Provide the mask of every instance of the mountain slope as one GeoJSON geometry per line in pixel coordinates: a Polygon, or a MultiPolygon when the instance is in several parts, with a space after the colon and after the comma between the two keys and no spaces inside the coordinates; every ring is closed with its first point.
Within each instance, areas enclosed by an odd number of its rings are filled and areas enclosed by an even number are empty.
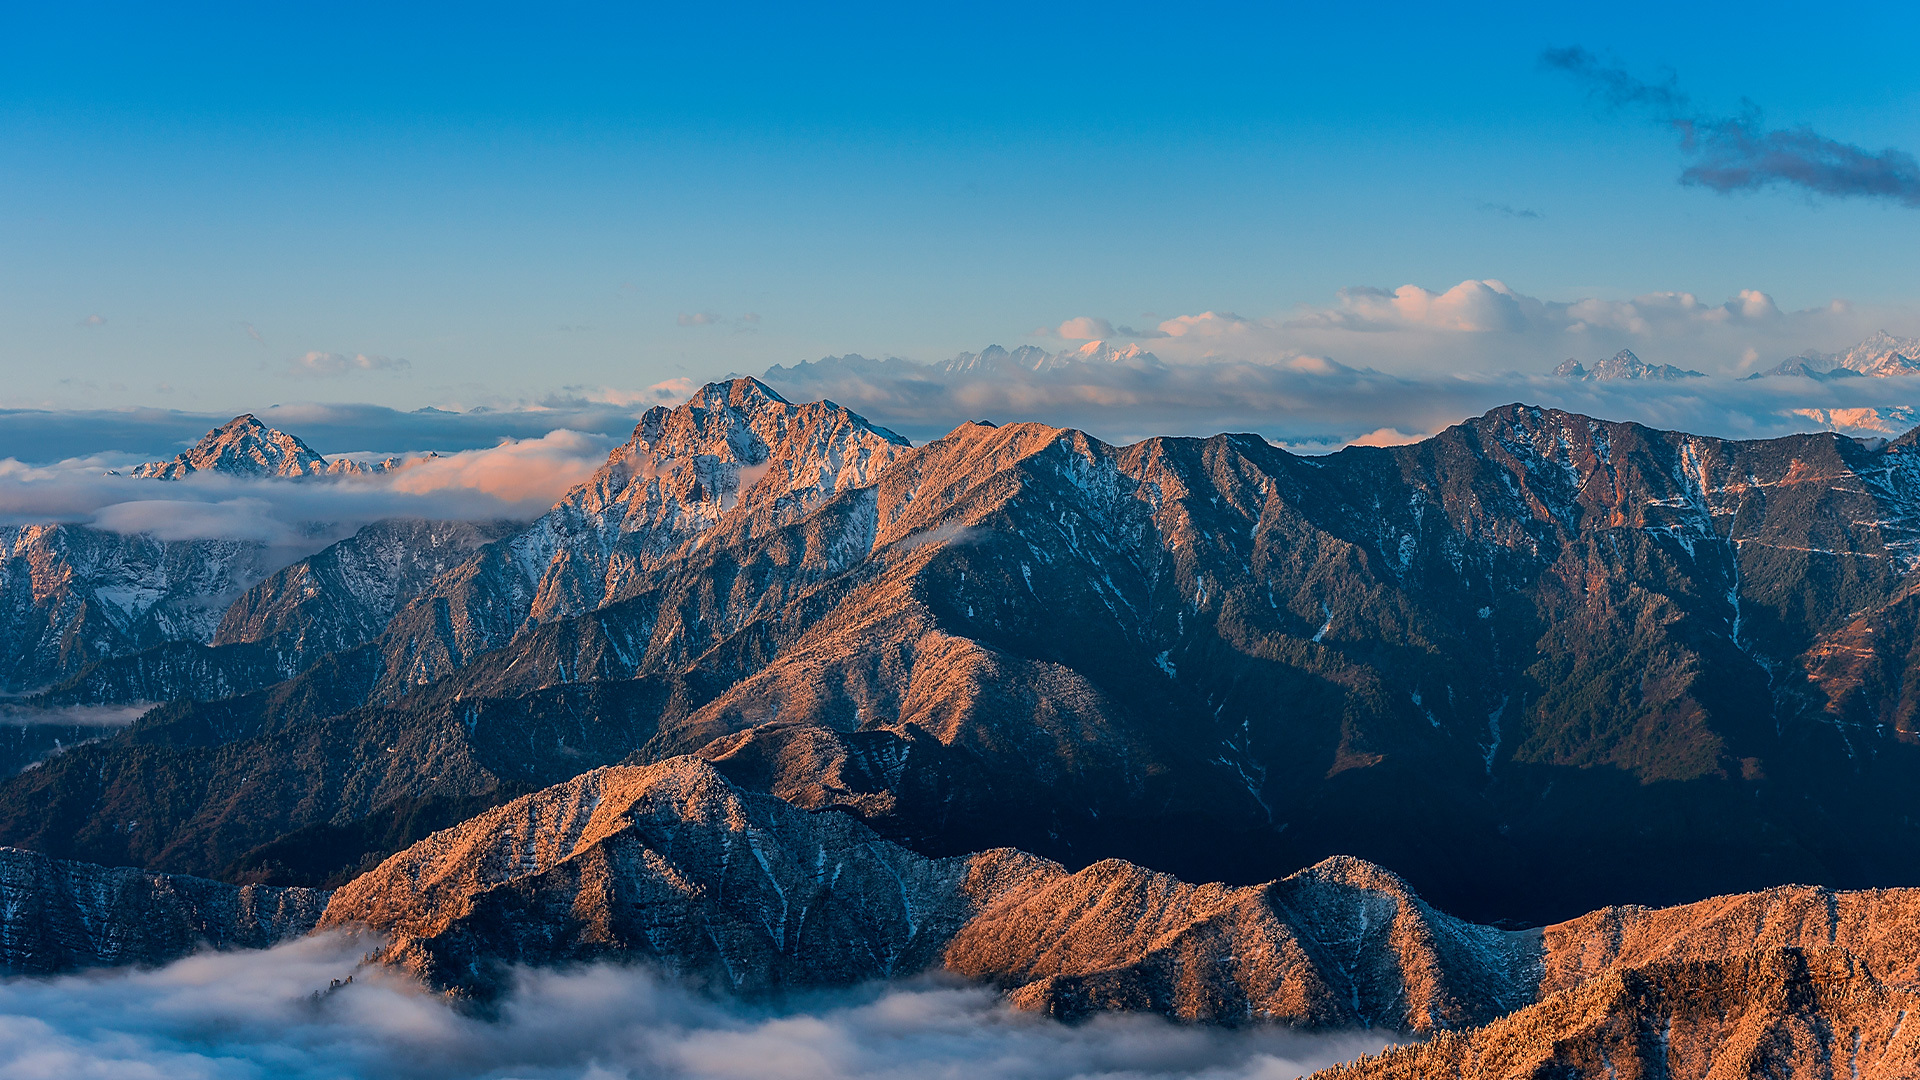
{"type": "Polygon", "coordinates": [[[27,690],[61,679],[100,659],[126,655],[169,641],[208,641],[213,635],[224,606],[271,570],[269,550],[257,542],[233,540],[162,540],[146,534],[128,535],[65,524],[0,527],[0,689],[27,690]]]}
{"type": "Polygon", "coordinates": [[[1256,891],[1195,887],[1121,863],[1103,863],[1069,876],[1059,865],[1008,849],[932,861],[881,839],[842,814],[807,814],[778,799],[741,791],[699,759],[679,758],[648,767],[599,769],[429,837],[338,891],[321,922],[322,928],[369,926],[391,937],[382,958],[463,993],[490,994],[504,962],[546,963],[641,955],[683,978],[744,994],[848,983],[939,968],[1009,986],[1015,1001],[1065,1015],[1106,1008],[1154,1009],[1189,1019],[1237,1022],[1255,1016],[1309,1026],[1433,1030],[1489,1018],[1529,1000],[1530,937],[1465,925],[1427,909],[1390,875],[1351,860],[1333,862],[1256,891]]]}
{"type": "Polygon", "coordinates": [[[1769,949],[1708,960],[1662,963],[1615,971],[1472,1032],[1443,1034],[1435,1040],[1315,1073],[1313,1080],[1420,1080],[1440,1076],[1474,1080],[1577,1077],[1659,1078],[1663,1080],[1789,1080],[1802,1077],[1856,1077],[1865,1080],[1894,1080],[1920,1073],[1920,1038],[1905,1022],[1920,1006],[1920,993],[1887,984],[1842,949],[1769,949]]]}
{"type": "Polygon", "coordinates": [[[928,856],[1014,845],[1075,867],[1117,857],[1187,878],[1250,885],[1346,852],[1389,866],[1444,908],[1485,920],[1553,921],[1612,902],[1671,903],[1801,879],[1848,886],[1920,881],[1920,770],[1910,701],[1919,460],[1908,442],[1871,446],[1828,434],[1740,444],[1512,405],[1410,446],[1299,458],[1252,436],[1151,440],[1123,448],[1043,425],[969,425],[869,475],[810,486],[789,513],[762,514],[750,499],[625,577],[597,611],[535,622],[399,700],[377,693],[409,618],[443,609],[421,600],[374,645],[336,655],[310,675],[239,699],[175,709],[0,787],[0,836],[65,855],[213,874],[294,829],[339,829],[402,802],[502,798],[611,763],[701,754],[734,779],[816,809],[839,808],[928,856]],[[130,817],[152,824],[139,838],[110,831],[130,817]]]}
{"type": "Polygon", "coordinates": [[[13,848],[0,848],[0,972],[43,975],[84,967],[128,964],[159,965],[204,947],[261,948],[310,932],[325,907],[327,894],[311,890],[234,886],[212,881],[61,861],[13,848]]]}
{"type": "Polygon", "coordinates": [[[1832,1063],[1872,1064],[1888,1077],[1911,1065],[1916,1043],[1898,1041],[1920,955],[1920,889],[1849,893],[1794,887],[1664,909],[1605,910],[1540,930],[1504,932],[1437,913],[1393,875],[1359,860],[1338,857],[1256,888],[1196,885],[1113,860],[1075,872],[1008,848],[932,860],[882,840],[841,813],[814,813],[738,788],[701,760],[683,757],[648,766],[598,769],[428,837],[335,893],[321,927],[370,927],[390,937],[380,959],[406,967],[444,990],[489,997],[509,964],[644,958],[684,980],[750,996],[940,969],[1001,987],[1016,1005],[1064,1017],[1136,1010],[1213,1023],[1279,1022],[1308,1028],[1374,1027],[1441,1038],[1353,1066],[1344,1076],[1603,1076],[1610,1061],[1626,1076],[1800,1075],[1832,1063]]]}

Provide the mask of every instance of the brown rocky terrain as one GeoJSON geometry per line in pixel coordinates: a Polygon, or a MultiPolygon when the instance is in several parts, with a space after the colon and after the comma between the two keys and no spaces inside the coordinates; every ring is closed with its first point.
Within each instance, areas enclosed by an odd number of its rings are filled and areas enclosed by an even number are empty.
{"type": "Polygon", "coordinates": [[[382,957],[460,993],[490,994],[501,962],[549,963],[619,957],[649,960],[682,978],[738,993],[763,993],[913,974],[935,968],[998,984],[1023,1006],[1070,1018],[1111,1009],[1148,1010],[1198,1021],[1241,1023],[1260,1019],[1323,1028],[1370,1026],[1429,1032],[1483,1022],[1530,1001],[1538,975],[1538,935],[1473,926],[1431,910],[1392,875],[1355,859],[1336,859],[1262,887],[1195,886],[1115,860],[1070,873],[1056,863],[1009,849],[931,860],[882,839],[844,813],[806,813],[779,799],[741,790],[700,758],[678,758],[647,767],[608,767],[512,802],[422,841],[337,891],[319,927],[368,927],[390,936],[382,957]]]}
{"type": "Polygon", "coordinates": [[[700,754],[738,782],[817,809],[840,808],[925,856],[1016,846],[1078,869],[1114,857],[1191,880],[1254,886],[1341,853],[1390,867],[1441,908],[1486,921],[1553,922],[1613,903],[1666,904],[1802,880],[1846,887],[1920,884],[1920,744],[1911,733],[1920,458],[1912,441],[1869,445],[1829,434],[1737,443],[1511,405],[1412,445],[1301,458],[1250,435],[1150,440],[1123,448],[1045,425],[970,425],[914,450],[828,403],[794,406],[741,379],[654,414],[600,477],[531,531],[481,547],[365,645],[330,654],[298,678],[247,694],[168,709],[0,786],[0,838],[64,856],[286,884],[334,882],[420,836],[399,823],[459,820],[409,809],[502,800],[602,766],[700,754]]]}
{"type": "Polygon", "coordinates": [[[701,759],[680,758],[645,767],[608,767],[512,802],[416,844],[334,894],[321,927],[368,926],[391,936],[384,956],[459,994],[490,995],[503,963],[642,958],[686,979],[736,993],[761,994],[905,975],[936,968],[1001,987],[1015,1004],[1071,1020],[1104,1011],[1145,1011],[1214,1024],[1270,1022],[1321,1029],[1379,1028],[1438,1038],[1349,1067],[1351,1076],[1675,1077],[1839,1075],[1856,1063],[1867,1076],[1904,1076],[1920,1046],[1902,1031],[1920,967],[1920,890],[1832,891],[1798,886],[1662,909],[1612,908],[1541,929],[1513,931],[1469,924],[1433,910],[1391,873],[1356,859],[1338,857],[1263,886],[1194,885],[1120,861],[1102,861],[1077,872],[1014,850],[930,860],[881,839],[843,813],[811,813],[737,787],[701,759]]]}

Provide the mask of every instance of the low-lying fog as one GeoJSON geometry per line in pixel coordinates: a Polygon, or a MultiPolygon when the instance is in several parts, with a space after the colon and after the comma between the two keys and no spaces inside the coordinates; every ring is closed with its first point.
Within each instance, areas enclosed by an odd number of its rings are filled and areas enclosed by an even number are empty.
{"type": "Polygon", "coordinates": [[[643,969],[602,965],[565,971],[523,971],[492,1020],[464,1014],[392,971],[357,967],[368,942],[328,934],[257,952],[203,954],[155,970],[95,972],[58,978],[0,980],[0,1075],[12,1078],[370,1078],[647,1077],[806,1080],[833,1078],[1040,1080],[1044,1078],[1206,1078],[1210,1080],[1283,1080],[1382,1048],[1390,1040],[1378,1033],[1311,1035],[1272,1029],[1225,1031],[1136,1016],[1108,1016],[1071,1026],[1009,1009],[989,990],[925,981],[817,995],[771,1007],[721,1002],[669,985],[643,969]],[[351,975],[354,982],[328,993],[331,981],[351,975]]]}

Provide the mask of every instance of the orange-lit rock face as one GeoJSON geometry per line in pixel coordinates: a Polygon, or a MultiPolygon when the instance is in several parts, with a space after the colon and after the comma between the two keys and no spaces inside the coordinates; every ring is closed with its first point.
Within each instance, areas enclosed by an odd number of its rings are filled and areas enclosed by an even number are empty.
{"type": "Polygon", "coordinates": [[[1068,1019],[1111,1010],[1153,1011],[1185,1020],[1232,1024],[1271,1021],[1323,1029],[1377,1028],[1440,1037],[1335,1072],[1370,1077],[1589,1075],[1698,1077],[1792,1075],[1906,1076],[1919,1044],[1901,1026],[1920,959],[1920,891],[1783,888],[1663,909],[1610,908],[1540,930],[1507,931],[1464,922],[1431,909],[1396,876],[1360,860],[1338,857],[1262,886],[1196,885],[1112,859],[1071,874],[1058,864],[1006,849],[932,860],[882,840],[842,814],[816,814],[737,788],[700,759],[680,758],[643,768],[606,768],[506,805],[413,846],[334,894],[321,927],[369,926],[391,936],[383,956],[454,992],[490,995],[503,963],[640,958],[695,982],[750,995],[941,969],[1001,987],[1016,1005],[1068,1019]]]}

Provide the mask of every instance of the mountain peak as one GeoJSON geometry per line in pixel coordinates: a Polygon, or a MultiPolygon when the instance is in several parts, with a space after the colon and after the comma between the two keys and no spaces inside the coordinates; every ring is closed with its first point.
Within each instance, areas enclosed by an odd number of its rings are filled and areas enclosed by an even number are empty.
{"type": "Polygon", "coordinates": [[[1797,376],[1822,380],[1855,376],[1888,377],[1920,374],[1920,339],[1895,337],[1884,330],[1878,330],[1847,350],[1828,354],[1810,352],[1789,358],[1772,368],[1749,377],[1797,376]]]}
{"type": "Polygon", "coordinates": [[[270,428],[249,413],[240,415],[208,432],[194,447],[170,460],[140,464],[131,474],[136,477],[175,481],[195,472],[210,471],[230,475],[252,477],[298,477],[325,473],[329,462],[296,436],[270,428]]]}

